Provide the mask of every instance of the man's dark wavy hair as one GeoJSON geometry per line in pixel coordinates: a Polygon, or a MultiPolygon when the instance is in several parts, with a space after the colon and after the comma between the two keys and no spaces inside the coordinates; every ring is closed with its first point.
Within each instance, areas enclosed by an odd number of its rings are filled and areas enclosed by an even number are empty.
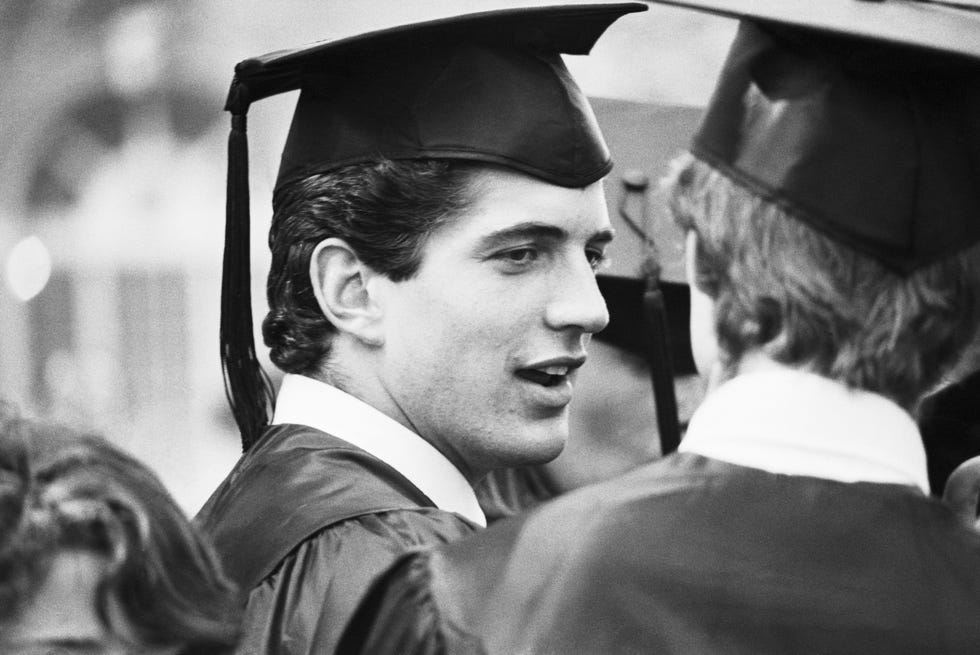
{"type": "Polygon", "coordinates": [[[272,260],[267,285],[267,296],[270,310],[263,322],[263,336],[273,362],[286,373],[310,374],[318,371],[328,356],[334,327],[324,316],[316,300],[310,277],[310,260],[315,247],[326,238],[342,238],[365,264],[395,281],[410,279],[419,269],[423,247],[432,231],[466,210],[472,202],[474,176],[487,166],[458,161],[439,160],[383,161],[352,166],[310,176],[278,189],[273,202],[274,214],[269,238],[272,260]]]}

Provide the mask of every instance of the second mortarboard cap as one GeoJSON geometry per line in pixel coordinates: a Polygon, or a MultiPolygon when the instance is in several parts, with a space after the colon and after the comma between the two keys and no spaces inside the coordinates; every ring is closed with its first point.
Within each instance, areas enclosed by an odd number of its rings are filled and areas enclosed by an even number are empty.
{"type": "Polygon", "coordinates": [[[300,89],[300,95],[281,161],[276,189],[309,175],[380,159],[457,159],[503,166],[564,187],[584,187],[606,176],[613,163],[586,98],[566,69],[560,54],[587,54],[608,26],[623,14],[647,10],[643,3],[550,6],[490,11],[401,26],[241,61],[238,65],[225,108],[233,115],[229,151],[228,197],[222,295],[221,352],[228,395],[246,450],[264,426],[274,399],[255,354],[250,297],[248,184],[245,116],[251,103],[273,95],[300,89]]]}
{"type": "Polygon", "coordinates": [[[980,240],[980,5],[966,9],[965,3],[838,0],[656,0],[743,20],[691,151],[765,199],[781,205],[818,230],[903,274],[934,262],[980,240]]]}

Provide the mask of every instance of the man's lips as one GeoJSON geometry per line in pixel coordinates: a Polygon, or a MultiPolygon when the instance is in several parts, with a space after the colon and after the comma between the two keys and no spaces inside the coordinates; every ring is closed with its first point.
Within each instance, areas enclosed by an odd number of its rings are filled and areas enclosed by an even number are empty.
{"type": "Polygon", "coordinates": [[[583,365],[586,359],[583,355],[575,357],[561,357],[542,360],[516,370],[515,374],[519,377],[530,382],[547,387],[556,386],[566,381],[569,374],[583,365]]]}

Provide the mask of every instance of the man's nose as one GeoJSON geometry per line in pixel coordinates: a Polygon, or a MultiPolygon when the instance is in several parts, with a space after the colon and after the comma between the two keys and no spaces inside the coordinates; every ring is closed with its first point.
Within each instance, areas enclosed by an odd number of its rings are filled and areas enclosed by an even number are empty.
{"type": "Polygon", "coordinates": [[[609,321],[609,317],[605,302],[597,284],[594,272],[584,257],[583,264],[574,266],[574,270],[566,271],[556,280],[554,292],[546,309],[545,318],[547,324],[551,329],[560,330],[574,328],[586,333],[595,333],[605,328],[609,321]]]}

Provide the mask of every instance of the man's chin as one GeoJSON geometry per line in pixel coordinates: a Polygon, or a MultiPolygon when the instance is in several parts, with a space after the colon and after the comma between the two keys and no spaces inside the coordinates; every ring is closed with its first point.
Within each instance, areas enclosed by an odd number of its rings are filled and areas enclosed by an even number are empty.
{"type": "Polygon", "coordinates": [[[504,458],[510,462],[506,466],[514,467],[544,464],[551,461],[560,455],[567,442],[567,431],[555,432],[557,433],[528,435],[527,440],[521,443],[522,447],[504,458]]]}

